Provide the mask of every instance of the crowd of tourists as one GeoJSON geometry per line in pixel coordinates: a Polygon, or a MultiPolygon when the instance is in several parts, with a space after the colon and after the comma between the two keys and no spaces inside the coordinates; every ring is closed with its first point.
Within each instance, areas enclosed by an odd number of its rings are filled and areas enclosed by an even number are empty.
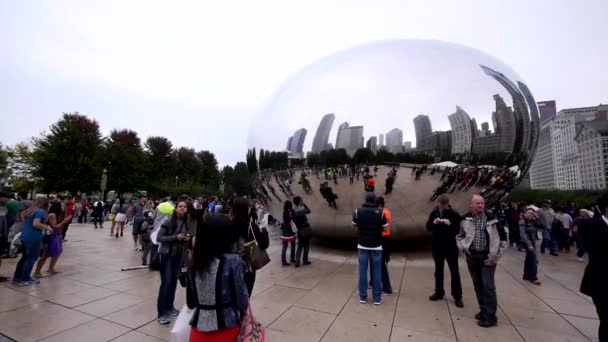
{"type": "MultiPolygon", "coordinates": [[[[89,214],[95,229],[100,229],[110,221],[110,236],[116,239],[123,236],[125,227],[132,222],[133,250],[142,251],[142,264],[159,271],[161,280],[157,302],[157,317],[161,324],[169,324],[180,312],[174,305],[177,283],[187,288],[187,305],[192,311],[189,317],[191,341],[228,341],[236,339],[250,310],[248,303],[255,284],[256,271],[271,261],[265,251],[270,245],[268,229],[272,222],[280,226],[282,249],[280,262],[285,267],[310,265],[310,247],[313,231],[307,217],[312,212],[301,196],[292,195],[283,201],[283,216],[274,220],[261,201],[236,197],[225,201],[217,197],[201,197],[175,196],[159,201],[142,196],[132,202],[120,199],[111,204],[100,202],[58,197],[51,200],[43,197],[30,201],[22,193],[15,198],[0,192],[0,246],[4,255],[14,248],[21,254],[11,281],[20,286],[37,285],[42,278],[58,273],[57,263],[63,249],[67,230],[74,217],[81,217],[84,223],[89,214]],[[42,271],[48,260],[48,270],[42,271]]],[[[444,298],[444,265],[447,261],[451,277],[451,293],[456,307],[463,308],[463,292],[458,265],[459,254],[463,253],[470,274],[479,308],[475,317],[481,327],[497,326],[497,295],[494,277],[497,265],[506,248],[510,247],[525,253],[522,279],[540,287],[537,250],[556,256],[575,250],[580,262],[586,254],[589,258],[580,291],[592,297],[600,319],[600,342],[607,339],[608,299],[604,292],[608,281],[602,268],[608,260],[605,246],[608,241],[608,198],[600,199],[594,208],[579,208],[573,203],[563,206],[548,200],[538,203],[504,203],[494,208],[487,208],[484,196],[476,195],[471,196],[470,211],[462,215],[451,208],[449,197],[444,194],[437,197],[437,206],[429,214],[426,226],[432,235],[432,254],[435,265],[435,288],[429,299],[434,302],[444,298]]],[[[359,266],[358,294],[361,304],[367,303],[369,290],[374,305],[381,305],[384,297],[393,293],[388,266],[390,258],[391,212],[385,206],[384,199],[366,185],[363,205],[353,211],[352,224],[358,233],[357,245],[359,266]]],[[[294,175],[288,171],[270,175],[289,184],[294,175]]],[[[372,178],[371,171],[367,171],[367,180],[372,178]]],[[[9,277],[1,277],[0,281],[9,281],[9,277]]],[[[285,192],[289,194],[291,189],[284,186],[285,192]]]]}

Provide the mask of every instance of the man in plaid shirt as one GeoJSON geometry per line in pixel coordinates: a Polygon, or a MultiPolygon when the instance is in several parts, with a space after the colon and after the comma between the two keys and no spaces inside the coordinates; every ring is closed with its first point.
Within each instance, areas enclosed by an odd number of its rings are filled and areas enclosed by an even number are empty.
{"type": "Polygon", "coordinates": [[[507,236],[503,226],[493,214],[486,211],[484,198],[478,195],[474,195],[471,200],[470,211],[463,218],[460,225],[460,232],[456,238],[459,248],[465,253],[468,267],[473,283],[480,310],[476,317],[479,326],[486,327],[497,326],[496,312],[497,308],[497,300],[494,276],[497,262],[502,255],[502,251],[508,246],[507,236]]]}

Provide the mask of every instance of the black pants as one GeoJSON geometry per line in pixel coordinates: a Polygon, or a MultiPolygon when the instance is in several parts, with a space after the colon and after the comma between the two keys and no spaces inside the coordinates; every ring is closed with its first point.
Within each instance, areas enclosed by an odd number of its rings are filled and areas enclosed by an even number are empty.
{"type": "Polygon", "coordinates": [[[305,263],[309,261],[308,259],[311,236],[305,237],[300,237],[299,235],[298,239],[298,243],[296,255],[296,264],[305,263]]]}
{"type": "Polygon", "coordinates": [[[65,224],[63,229],[61,233],[63,240],[65,240],[69,226],[70,226],[70,223],[66,223],[68,224],[65,224]]]}
{"type": "Polygon", "coordinates": [[[248,292],[249,297],[251,297],[256,277],[256,272],[254,271],[252,272],[245,272],[244,275],[244,279],[248,292]]]}
{"type": "Polygon", "coordinates": [[[282,254],[281,252],[282,263],[285,264],[287,263],[287,251],[289,244],[291,247],[290,256],[290,260],[291,262],[295,262],[295,260],[296,240],[292,240],[294,241],[282,241],[282,254]]]}
{"type": "Polygon", "coordinates": [[[593,301],[596,307],[600,323],[599,328],[598,334],[599,338],[599,342],[608,342],[608,295],[603,294],[598,296],[592,296],[593,301]]]}
{"type": "Polygon", "coordinates": [[[496,265],[490,266],[486,266],[484,263],[488,257],[488,253],[472,253],[471,255],[467,254],[466,258],[470,274],[473,282],[474,288],[479,306],[482,320],[490,322],[497,322],[496,312],[497,310],[497,300],[495,284],[495,275],[496,265]]]}
{"type": "Polygon", "coordinates": [[[442,244],[437,244],[432,246],[432,253],[435,266],[435,294],[441,295],[445,295],[444,286],[444,268],[445,262],[447,262],[451,278],[451,293],[454,298],[458,299],[462,299],[462,288],[458,265],[458,249],[456,245],[442,244]]]}

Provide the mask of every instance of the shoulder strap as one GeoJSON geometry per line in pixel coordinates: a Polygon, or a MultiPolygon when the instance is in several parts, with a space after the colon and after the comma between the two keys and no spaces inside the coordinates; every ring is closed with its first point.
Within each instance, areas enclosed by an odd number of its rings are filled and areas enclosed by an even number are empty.
{"type": "Polygon", "coordinates": [[[225,263],[225,258],[223,255],[220,259],[218,267],[216,276],[215,297],[216,310],[218,330],[220,330],[226,327],[225,324],[223,308],[222,297],[222,287],[223,271],[225,263]]]}

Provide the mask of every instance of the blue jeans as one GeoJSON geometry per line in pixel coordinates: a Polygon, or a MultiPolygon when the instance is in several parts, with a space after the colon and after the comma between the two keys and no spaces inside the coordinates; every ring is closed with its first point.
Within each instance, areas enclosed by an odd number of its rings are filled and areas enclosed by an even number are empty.
{"type": "Polygon", "coordinates": [[[162,255],[160,268],[161,282],[157,302],[158,318],[168,313],[170,310],[174,309],[174,301],[177,283],[181,270],[183,257],[181,255],[173,256],[168,256],[162,255]]]}
{"type": "Polygon", "coordinates": [[[381,302],[381,284],[382,254],[382,250],[372,250],[358,249],[359,261],[359,296],[361,300],[366,300],[367,296],[368,278],[367,280],[368,265],[372,275],[372,294],[374,302],[381,302]]]}
{"type": "Polygon", "coordinates": [[[467,264],[473,282],[474,288],[479,306],[482,320],[493,322],[497,322],[497,318],[496,314],[497,308],[497,299],[495,283],[495,275],[496,265],[491,266],[487,266],[483,263],[488,257],[488,253],[472,253],[466,255],[467,264]]]}
{"type": "Polygon", "coordinates": [[[551,230],[547,229],[543,229],[542,232],[543,239],[542,240],[541,250],[542,254],[547,249],[552,253],[557,253],[557,242],[554,236],[551,231],[551,230]]]}
{"type": "Polygon", "coordinates": [[[281,257],[282,263],[286,264],[287,262],[287,250],[289,245],[291,245],[290,260],[291,262],[295,262],[296,258],[295,256],[296,246],[296,241],[294,240],[292,241],[282,241],[282,250],[281,257]]]}
{"type": "Polygon", "coordinates": [[[24,282],[32,280],[31,275],[32,270],[34,265],[36,261],[40,256],[42,240],[34,241],[22,241],[22,258],[18,261],[14,275],[13,280],[17,282],[24,282]]]}

